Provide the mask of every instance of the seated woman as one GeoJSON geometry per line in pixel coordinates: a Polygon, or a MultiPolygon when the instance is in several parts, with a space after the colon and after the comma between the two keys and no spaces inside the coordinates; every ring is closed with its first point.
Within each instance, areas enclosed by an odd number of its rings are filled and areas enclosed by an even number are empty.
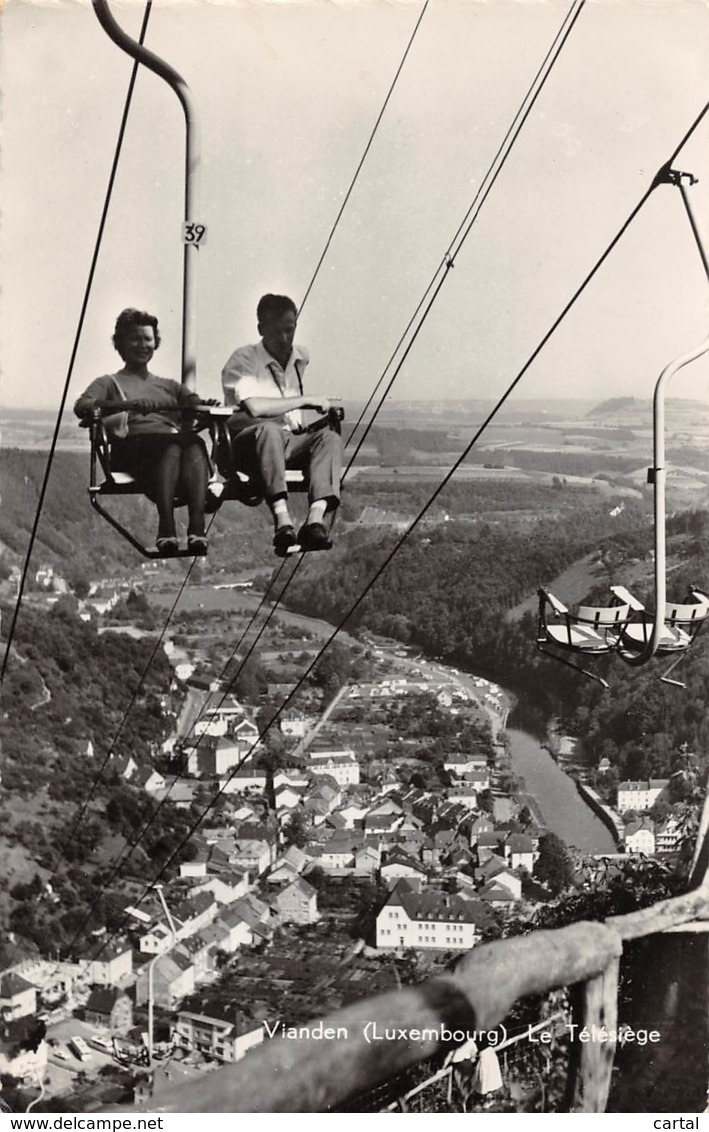
{"type": "Polygon", "coordinates": [[[157,505],[159,522],[156,544],[161,557],[172,557],[179,551],[174,513],[176,495],[185,501],[188,509],[188,550],[195,555],[206,555],[205,504],[209,473],[209,465],[204,443],[193,429],[190,418],[170,410],[200,405],[200,398],[175,381],[153,375],[148,367],[160,342],[157,317],[129,307],[118,316],[112,341],[125,365],[115,373],[96,378],[74,404],[74,412],[81,417],[98,408],[125,400],[141,403],[141,411],[129,411],[127,436],[111,440],[111,460],[113,469],[131,473],[148,497],[157,505]]]}

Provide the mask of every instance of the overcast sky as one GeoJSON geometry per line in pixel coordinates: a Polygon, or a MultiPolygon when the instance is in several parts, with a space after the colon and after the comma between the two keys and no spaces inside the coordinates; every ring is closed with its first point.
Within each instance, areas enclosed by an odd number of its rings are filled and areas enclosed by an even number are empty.
{"type": "MultiPolygon", "coordinates": [[[[393,388],[395,399],[494,397],[509,383],[709,99],[709,6],[705,0],[589,0],[393,388]]],[[[198,389],[205,396],[220,396],[220,367],[235,346],[257,340],[254,309],[259,295],[271,289],[302,298],[423,6],[419,0],[226,0],[155,0],[146,43],[178,69],[192,89],[202,122],[201,217],[208,226],[208,244],[199,252],[198,389]]],[[[310,388],[334,396],[367,397],[446,251],[569,6],[571,0],[431,0],[358,182],[301,317],[298,339],[311,347],[310,388]]],[[[3,406],[54,407],[65,381],[132,63],[107,37],[86,0],[5,0],[2,12],[1,346],[3,406]]],[[[601,272],[519,387],[519,398],[649,396],[663,364],[703,338],[709,321],[709,289],[676,188],[657,189],[601,272]]],[[[164,337],[154,371],[179,379],[183,118],[176,97],[159,78],[141,69],[105,237],[72,384],[70,401],[97,375],[120,367],[109,340],[117,313],[128,304],[157,313],[164,337]]],[[[676,163],[701,178],[693,193],[698,213],[709,235],[709,114],[676,163]]],[[[672,393],[709,399],[709,365],[700,362],[677,377],[672,393]]],[[[143,4],[123,2],[112,9],[127,31],[138,36],[143,4]]]]}

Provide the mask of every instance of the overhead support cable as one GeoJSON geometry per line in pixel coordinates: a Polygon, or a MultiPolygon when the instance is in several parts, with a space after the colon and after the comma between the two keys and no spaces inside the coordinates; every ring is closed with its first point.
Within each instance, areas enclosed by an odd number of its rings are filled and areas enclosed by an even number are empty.
{"type": "Polygon", "coordinates": [[[586,0],[574,0],[539,68],[486,172],[474,197],[433,276],[363,409],[348,438],[347,445],[351,443],[386,375],[414,324],[416,328],[378,403],[373,415],[367,424],[347,465],[345,479],[367,438],[375,419],[388,395],[436,299],[496,181],[567,40],[584,7],[586,0]],[[427,298],[433,289],[432,298],[424,308],[427,298]],[[416,324],[416,319],[423,308],[423,313],[416,324]]]}
{"type": "Polygon", "coordinates": [[[358,178],[390,100],[430,1],[426,0],[424,4],[387,94],[348,189],[346,193],[324,247],[299,307],[298,316],[300,316],[326,256],[358,178]]]}
{"type": "MultiPolygon", "coordinates": [[[[111,169],[86,285],[63,391],[61,396],[55,425],[35,516],[25,557],[14,610],[0,673],[0,686],[4,680],[28,573],[31,558],[35,543],[64,411],[85,319],[116,177],[139,65],[136,60],[131,73],[111,169]]],[[[139,37],[141,45],[145,38],[153,0],[147,1],[139,37]]]]}

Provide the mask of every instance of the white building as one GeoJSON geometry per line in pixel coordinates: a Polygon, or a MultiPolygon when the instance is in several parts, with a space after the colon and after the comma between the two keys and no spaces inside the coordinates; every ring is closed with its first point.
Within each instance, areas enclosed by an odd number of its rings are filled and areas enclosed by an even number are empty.
{"type": "Polygon", "coordinates": [[[654,854],[656,846],[653,821],[646,818],[630,822],[626,827],[624,840],[626,851],[630,853],[640,853],[648,855],[654,854]]]}
{"type": "Polygon", "coordinates": [[[489,913],[479,901],[467,900],[455,895],[432,892],[414,893],[401,881],[377,916],[376,933],[377,948],[394,949],[412,947],[420,949],[468,950],[479,940],[479,929],[489,918],[489,913]]]}
{"type": "Polygon", "coordinates": [[[622,813],[629,810],[646,811],[650,809],[667,788],[669,783],[669,779],[652,779],[643,781],[632,781],[628,780],[620,783],[618,789],[617,809],[622,813]]]}
{"type": "Polygon", "coordinates": [[[228,1021],[180,1010],[173,1034],[175,1044],[185,1050],[193,1050],[222,1062],[233,1063],[241,1059],[249,1049],[263,1042],[264,1033],[262,1025],[247,1019],[235,1011],[233,1019],[228,1021]]]}

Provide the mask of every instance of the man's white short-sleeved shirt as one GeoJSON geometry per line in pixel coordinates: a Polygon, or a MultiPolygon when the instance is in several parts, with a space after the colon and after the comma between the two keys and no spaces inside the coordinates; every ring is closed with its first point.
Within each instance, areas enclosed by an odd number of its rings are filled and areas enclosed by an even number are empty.
{"type": "MultiPolygon", "coordinates": [[[[226,405],[240,408],[247,399],[259,397],[270,398],[300,396],[302,392],[302,380],[304,371],[309,362],[309,352],[303,347],[295,345],[285,368],[265,350],[263,342],[235,349],[222,371],[222,382],[226,405]]],[[[296,432],[303,426],[303,414],[299,411],[292,411],[279,418],[273,418],[281,423],[283,428],[296,432]]]]}

